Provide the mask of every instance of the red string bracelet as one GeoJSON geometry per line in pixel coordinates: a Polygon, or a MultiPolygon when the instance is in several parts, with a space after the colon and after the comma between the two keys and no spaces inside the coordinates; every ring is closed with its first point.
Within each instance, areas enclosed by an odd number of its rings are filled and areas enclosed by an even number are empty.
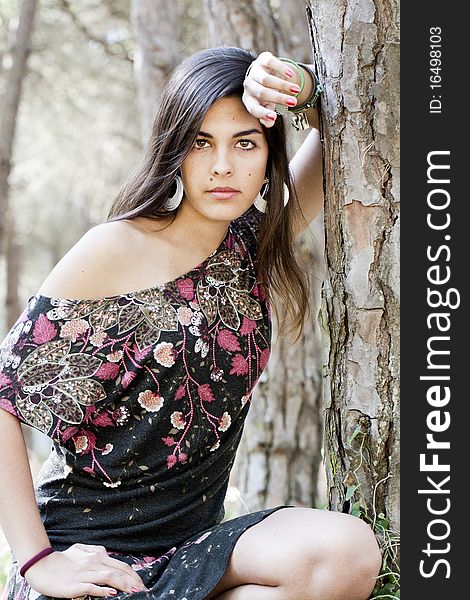
{"type": "Polygon", "coordinates": [[[20,571],[20,575],[23,577],[28,569],[41,559],[50,554],[54,552],[54,549],[51,547],[49,547],[44,549],[35,555],[30,559],[21,567],[20,571]]]}

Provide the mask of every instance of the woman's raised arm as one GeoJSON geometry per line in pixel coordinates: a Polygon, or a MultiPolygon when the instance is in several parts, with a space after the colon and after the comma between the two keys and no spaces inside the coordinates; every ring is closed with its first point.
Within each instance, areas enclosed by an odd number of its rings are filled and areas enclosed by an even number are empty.
{"type": "MultiPolygon", "coordinates": [[[[296,95],[295,86],[301,87],[302,77],[297,67],[290,68],[289,64],[274,56],[269,52],[262,52],[252,64],[245,80],[245,92],[242,99],[250,113],[259,118],[266,127],[271,127],[274,123],[277,114],[273,110],[277,103],[286,105],[287,99],[296,95]],[[274,120],[270,118],[270,114],[275,116],[274,120]]],[[[318,113],[315,106],[305,111],[309,123],[312,129],[297,152],[290,162],[290,169],[297,193],[301,209],[298,219],[294,220],[294,237],[298,237],[322,210],[324,201],[323,190],[321,141],[318,129],[318,113]]],[[[315,83],[308,70],[301,66],[304,78],[304,86],[302,90],[296,97],[296,102],[294,106],[300,106],[310,98],[314,90],[315,83]]],[[[315,65],[306,65],[314,72],[315,65]]]]}

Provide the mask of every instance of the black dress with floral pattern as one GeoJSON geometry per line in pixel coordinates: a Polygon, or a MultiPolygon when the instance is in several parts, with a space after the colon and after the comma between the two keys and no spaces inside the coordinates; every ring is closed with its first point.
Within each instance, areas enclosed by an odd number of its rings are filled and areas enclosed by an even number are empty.
{"type": "MultiPolygon", "coordinates": [[[[25,309],[0,346],[0,407],[15,415],[22,422],[45,433],[52,441],[52,449],[35,483],[36,498],[52,547],[60,552],[76,542],[104,545],[112,556],[129,563],[139,574],[150,591],[137,593],[154,599],[203,600],[223,575],[238,537],[248,528],[287,504],[225,520],[224,501],[230,475],[254,388],[269,358],[271,338],[271,311],[262,286],[256,280],[256,239],[261,214],[253,207],[232,223],[218,249],[192,270],[170,282],[152,288],[90,300],[31,296],[25,309]]],[[[7,600],[31,599],[40,597],[19,574],[14,556],[5,592],[7,600]]]]}

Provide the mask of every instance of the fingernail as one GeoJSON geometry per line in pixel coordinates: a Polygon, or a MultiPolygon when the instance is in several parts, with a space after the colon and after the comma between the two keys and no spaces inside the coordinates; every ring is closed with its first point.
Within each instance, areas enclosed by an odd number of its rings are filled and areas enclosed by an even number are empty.
{"type": "Polygon", "coordinates": [[[290,87],[290,91],[294,93],[299,93],[300,91],[300,86],[299,86],[295,84],[290,87]]]}
{"type": "Polygon", "coordinates": [[[295,106],[297,104],[297,100],[294,98],[290,98],[286,99],[286,104],[289,106],[295,106]]]}
{"type": "Polygon", "coordinates": [[[267,118],[269,118],[269,119],[274,121],[276,118],[276,114],[271,112],[267,114],[267,118]]]}
{"type": "Polygon", "coordinates": [[[291,77],[295,74],[294,73],[291,69],[287,68],[289,69],[286,69],[285,74],[290,77],[291,77]]]}
{"type": "Polygon", "coordinates": [[[140,589],[136,587],[132,587],[131,590],[131,592],[135,592],[133,593],[141,591],[140,589]]]}
{"type": "Polygon", "coordinates": [[[109,590],[109,595],[115,596],[118,593],[117,590],[111,590],[110,592],[109,590]]]}

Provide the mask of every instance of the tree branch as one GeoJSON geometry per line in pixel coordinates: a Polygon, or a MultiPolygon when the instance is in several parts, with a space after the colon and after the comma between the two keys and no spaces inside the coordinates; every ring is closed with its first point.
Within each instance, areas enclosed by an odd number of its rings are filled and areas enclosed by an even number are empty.
{"type": "Polygon", "coordinates": [[[64,10],[71,18],[78,30],[90,40],[102,46],[105,52],[111,56],[125,60],[132,64],[133,60],[129,54],[124,44],[117,42],[110,44],[104,39],[92,33],[88,27],[81,21],[71,8],[69,0],[60,0],[60,4],[64,10]],[[118,47],[120,51],[116,53],[112,48],[118,47]]]}

